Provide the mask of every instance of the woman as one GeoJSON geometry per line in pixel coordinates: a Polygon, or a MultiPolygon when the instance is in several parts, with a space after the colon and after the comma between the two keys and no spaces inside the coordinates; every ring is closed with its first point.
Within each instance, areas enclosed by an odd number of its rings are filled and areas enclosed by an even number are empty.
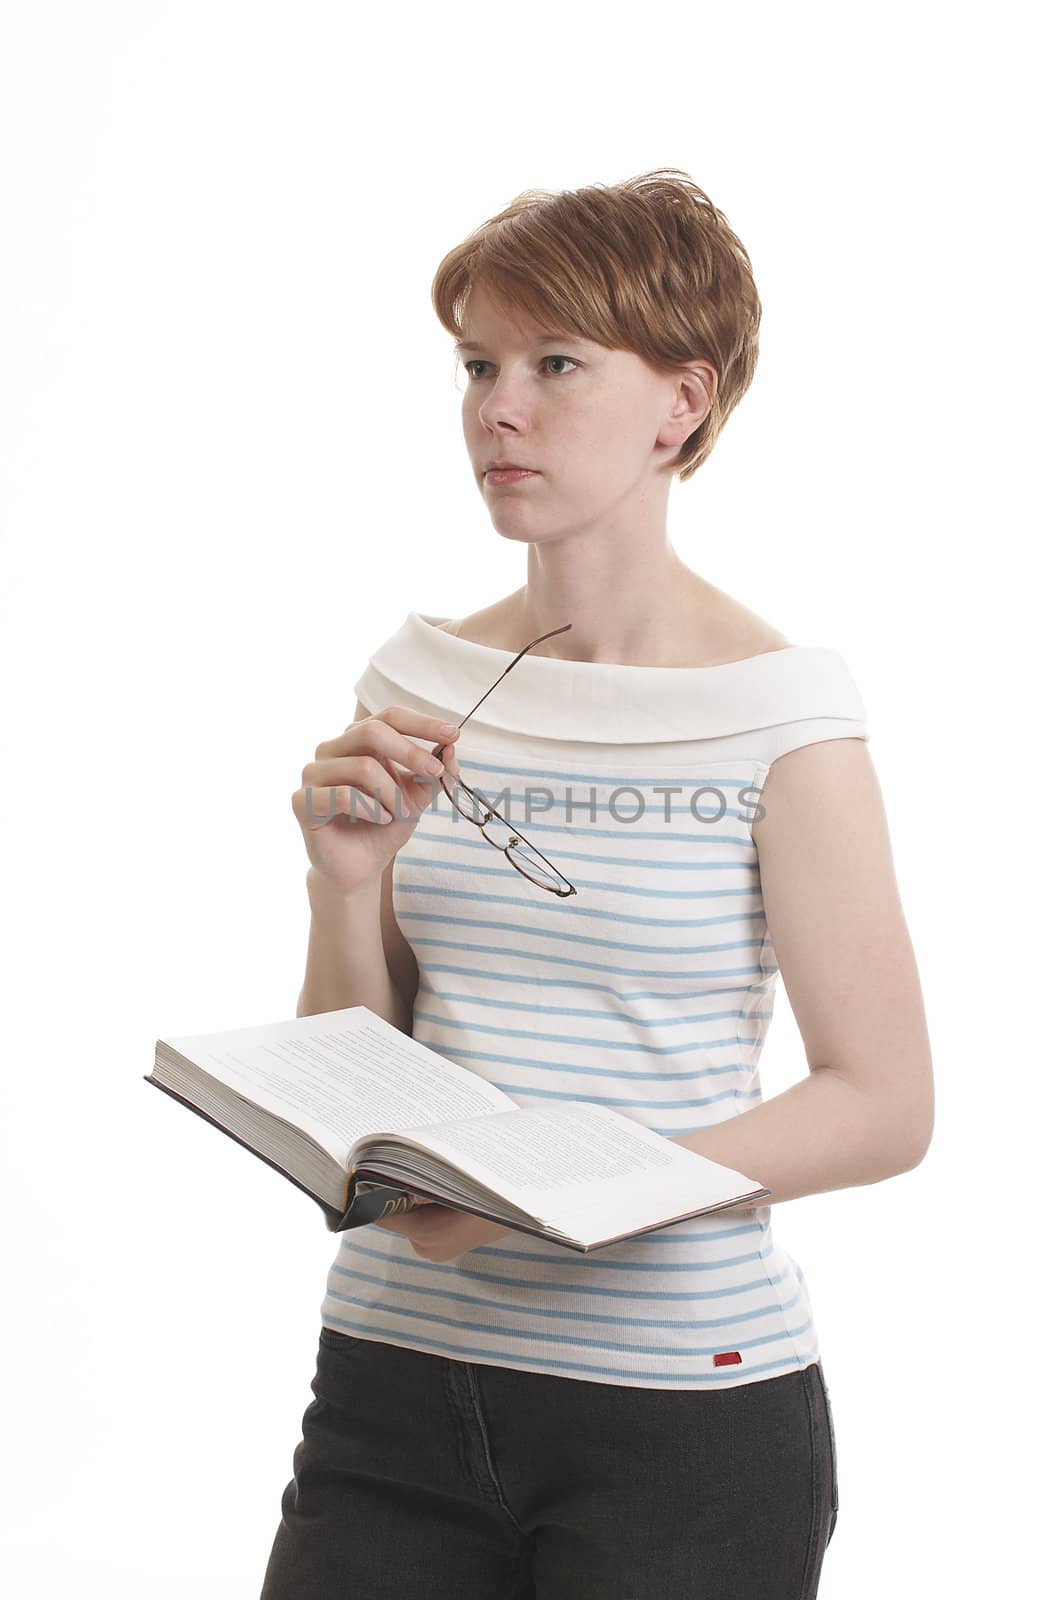
{"type": "MultiPolygon", "coordinates": [[[[463,361],[465,447],[496,531],[528,552],[525,585],[460,622],[412,612],[372,656],[359,682],[355,722],[317,749],[292,800],[309,852],[310,942],[300,1015],[360,1004],[504,1089],[520,1106],[593,1100],[769,1187],[773,1202],[883,1180],[920,1162],[933,1128],[932,1072],[919,981],[894,880],[888,835],[857,688],[835,650],[797,645],[679,561],[665,531],[669,486],[700,467],[755,372],[760,304],[746,253],[723,215],[684,174],[656,173],[610,188],[522,196],[445,257],[433,283],[433,302],[463,361]],[[807,1050],[808,1078],[763,1102],[757,1068],[780,969],[807,1050]]],[[[700,1216],[584,1255],[435,1203],[344,1234],[329,1275],[313,1390],[265,1579],[263,1600],[313,1596],[543,1596],[803,1600],[814,1595],[839,1504],[832,1420],[804,1277],[773,1237],[770,1205],[700,1216]]]]}

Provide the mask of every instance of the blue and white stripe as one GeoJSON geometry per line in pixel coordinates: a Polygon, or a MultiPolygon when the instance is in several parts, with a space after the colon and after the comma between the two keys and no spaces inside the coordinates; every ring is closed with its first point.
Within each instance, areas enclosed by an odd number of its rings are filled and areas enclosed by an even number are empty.
{"type": "MultiPolygon", "coordinates": [[[[511,822],[575,883],[577,895],[563,900],[526,881],[442,796],[424,813],[393,870],[395,915],[420,965],[413,1036],[470,1071],[481,1074],[521,1105],[596,1101],[670,1137],[740,1114],[761,1101],[758,1061],[771,1017],[777,970],[759,888],[757,851],[749,829],[768,764],[757,758],[691,760],[679,777],[675,766],[633,769],[606,751],[584,747],[566,761],[501,757],[485,733],[459,750],[463,778],[493,802],[504,787],[511,822]],[[709,785],[724,796],[717,820],[699,820],[688,803],[709,785]],[[523,807],[529,791],[550,790],[555,803],[549,812],[523,807]]],[[[515,1232],[445,1265],[418,1258],[405,1238],[379,1228],[354,1229],[341,1237],[321,1310],[327,1326],[355,1335],[465,1360],[621,1385],[694,1389],[728,1387],[805,1367],[819,1358],[811,1305],[799,1267],[774,1244],[769,1207],[697,1218],[585,1255],[515,1232]],[[740,1351],[741,1363],[714,1367],[713,1355],[740,1351]]],[[[699,803],[702,818],[712,818],[722,802],[704,793],[699,803]]]]}

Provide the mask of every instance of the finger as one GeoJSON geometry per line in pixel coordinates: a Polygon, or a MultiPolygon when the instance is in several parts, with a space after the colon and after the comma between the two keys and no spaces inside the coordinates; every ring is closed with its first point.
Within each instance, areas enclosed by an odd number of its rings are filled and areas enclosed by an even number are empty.
{"type": "Polygon", "coordinates": [[[378,758],[386,755],[401,762],[412,771],[430,772],[431,751],[439,741],[451,737],[448,731],[451,725],[440,719],[399,707],[392,707],[377,715],[352,724],[338,737],[323,741],[315,749],[315,762],[325,762],[358,754],[371,754],[378,758]],[[415,741],[423,737],[431,748],[426,748],[415,741]]]}
{"type": "Polygon", "coordinates": [[[412,764],[404,754],[363,750],[312,762],[303,769],[302,780],[305,785],[320,787],[336,784],[349,784],[353,782],[366,787],[379,782],[381,777],[389,770],[409,784],[415,776],[424,778],[439,777],[442,773],[429,765],[432,760],[426,751],[416,765],[412,764]]]}
{"type": "Polygon", "coordinates": [[[418,1199],[413,1212],[401,1213],[388,1217],[377,1219],[375,1225],[412,1237],[415,1231],[423,1225],[429,1209],[445,1213],[448,1209],[427,1199],[418,1199]]]}
{"type": "Polygon", "coordinates": [[[371,1225],[407,1236],[412,1217],[404,1216],[397,1217],[377,1218],[371,1225]]]}
{"type": "Polygon", "coordinates": [[[363,787],[346,784],[337,784],[326,787],[304,786],[291,795],[291,806],[301,825],[313,832],[340,816],[355,821],[367,820],[373,823],[386,825],[392,821],[397,801],[391,790],[393,786],[385,781],[376,785],[372,792],[363,787]]]}
{"type": "Polygon", "coordinates": [[[382,764],[389,772],[394,782],[401,791],[405,802],[404,810],[412,810],[418,814],[428,805],[437,789],[439,780],[437,776],[411,775],[403,771],[395,761],[383,757],[382,764]]]}
{"type": "Polygon", "coordinates": [[[440,760],[452,771],[457,772],[456,740],[452,740],[447,742],[437,743],[431,747],[431,755],[440,760]]]}

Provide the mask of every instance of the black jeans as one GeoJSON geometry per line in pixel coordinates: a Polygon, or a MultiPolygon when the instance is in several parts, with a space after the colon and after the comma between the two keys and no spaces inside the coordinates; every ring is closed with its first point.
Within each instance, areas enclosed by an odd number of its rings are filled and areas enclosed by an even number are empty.
{"type": "Polygon", "coordinates": [[[322,1328],[310,1402],[259,1600],[627,1600],[810,1600],[817,1592],[822,1561],[837,1518],[837,1479],[833,1422],[820,1364],[720,1390],[664,1390],[603,1384],[444,1358],[322,1328]]]}

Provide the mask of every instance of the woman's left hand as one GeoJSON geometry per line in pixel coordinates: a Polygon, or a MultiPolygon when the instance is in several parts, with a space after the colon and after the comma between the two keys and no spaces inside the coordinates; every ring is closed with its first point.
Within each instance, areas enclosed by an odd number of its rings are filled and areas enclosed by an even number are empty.
{"type": "Polygon", "coordinates": [[[372,1225],[402,1234],[410,1240],[417,1255],[434,1262],[445,1263],[465,1253],[502,1237],[512,1230],[482,1218],[433,1202],[421,1202],[412,1212],[379,1220],[372,1225]]]}

